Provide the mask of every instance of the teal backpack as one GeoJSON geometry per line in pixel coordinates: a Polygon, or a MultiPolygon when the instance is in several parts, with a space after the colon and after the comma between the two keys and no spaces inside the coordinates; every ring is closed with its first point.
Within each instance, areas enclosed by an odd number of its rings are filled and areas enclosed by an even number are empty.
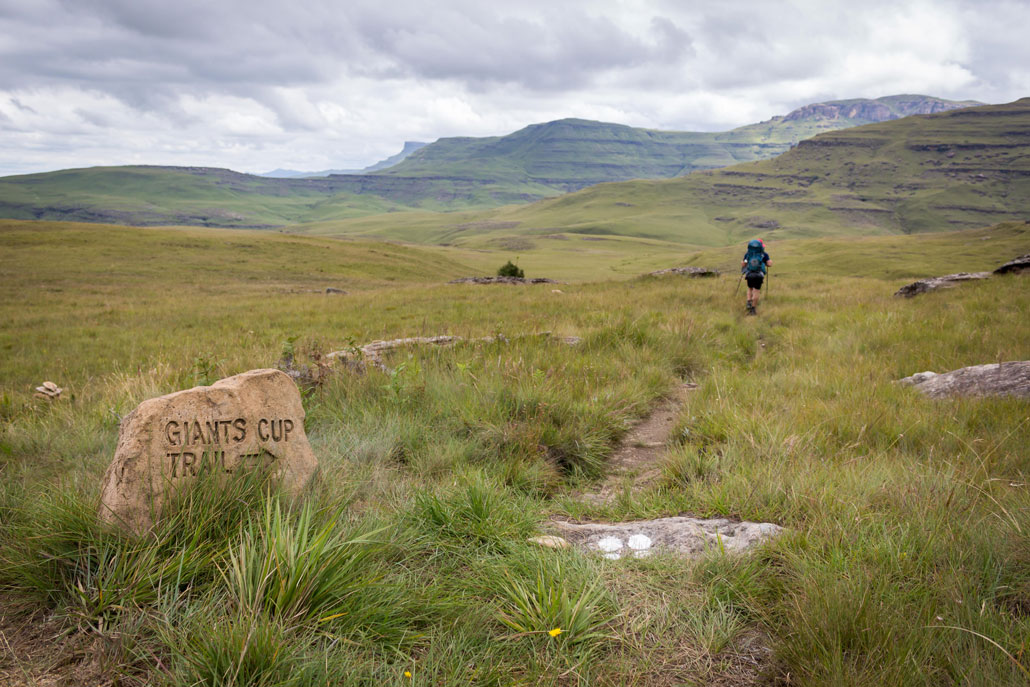
{"type": "Polygon", "coordinates": [[[764,260],[765,251],[761,243],[757,240],[751,240],[748,244],[748,249],[744,259],[745,260],[744,273],[747,275],[764,275],[767,270],[764,260]]]}

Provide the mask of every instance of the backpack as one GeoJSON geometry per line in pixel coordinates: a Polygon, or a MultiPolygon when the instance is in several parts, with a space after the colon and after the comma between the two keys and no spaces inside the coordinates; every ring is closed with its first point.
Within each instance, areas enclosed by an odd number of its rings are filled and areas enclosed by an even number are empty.
{"type": "Polygon", "coordinates": [[[767,270],[764,259],[765,253],[764,248],[758,240],[753,240],[749,242],[747,252],[744,258],[745,264],[743,271],[747,275],[764,275],[767,270]]]}

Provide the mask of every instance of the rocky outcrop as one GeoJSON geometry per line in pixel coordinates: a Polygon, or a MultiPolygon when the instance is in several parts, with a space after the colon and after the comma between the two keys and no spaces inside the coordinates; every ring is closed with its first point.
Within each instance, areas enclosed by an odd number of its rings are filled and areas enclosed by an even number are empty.
{"type": "Polygon", "coordinates": [[[534,278],[530,279],[517,277],[499,276],[494,276],[490,277],[465,277],[449,281],[448,284],[507,284],[512,285],[535,284],[559,284],[560,282],[546,278],[534,278]]]}
{"type": "Polygon", "coordinates": [[[734,522],[728,519],[700,519],[688,517],[671,517],[660,519],[611,524],[597,523],[581,524],[558,520],[552,521],[550,525],[575,547],[585,551],[599,553],[610,559],[629,557],[646,557],[654,553],[674,553],[689,556],[699,556],[709,551],[723,551],[729,553],[740,553],[782,533],[783,527],[770,523],[734,522]]]}
{"type": "Polygon", "coordinates": [[[1018,257],[1006,263],[994,270],[993,274],[1019,274],[1030,269],[1030,253],[1018,257]]]}
{"type": "Polygon", "coordinates": [[[900,288],[894,295],[902,297],[911,297],[938,289],[952,287],[959,283],[966,281],[986,279],[992,276],[990,272],[967,273],[963,272],[919,280],[900,288]]]}
{"type": "MultiPolygon", "coordinates": [[[[324,357],[328,363],[339,362],[356,369],[363,369],[368,365],[384,371],[389,371],[382,358],[383,354],[394,349],[418,346],[429,346],[446,347],[459,343],[488,344],[498,342],[507,343],[510,339],[502,334],[490,336],[473,339],[466,339],[459,336],[443,335],[424,337],[413,337],[389,340],[377,340],[364,345],[329,353],[324,357]]],[[[534,337],[555,338],[566,345],[575,346],[581,342],[581,338],[573,336],[556,337],[548,331],[540,333],[519,335],[512,338],[519,339],[534,337]]]]}
{"type": "Polygon", "coordinates": [[[898,380],[902,384],[911,385],[921,392],[933,398],[956,396],[1007,396],[1030,398],[1030,361],[1013,361],[972,366],[941,374],[927,371],[898,380]]]}
{"type": "Polygon", "coordinates": [[[673,274],[682,275],[690,277],[714,277],[720,274],[719,270],[711,268],[688,266],[678,267],[668,268],[648,273],[643,276],[660,276],[668,274],[673,274]]]}

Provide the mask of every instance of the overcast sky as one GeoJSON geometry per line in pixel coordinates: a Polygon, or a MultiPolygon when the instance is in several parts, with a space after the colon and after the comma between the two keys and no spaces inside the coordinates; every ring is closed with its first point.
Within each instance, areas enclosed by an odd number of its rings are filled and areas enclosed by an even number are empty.
{"type": "Polygon", "coordinates": [[[830,99],[912,93],[999,103],[1030,95],[1030,0],[793,1],[761,0],[520,0],[506,3],[445,0],[0,0],[0,175],[86,166],[141,163],[216,166],[242,170],[359,168],[398,152],[405,140],[431,141],[444,136],[505,134],[535,122],[578,117],[670,130],[723,130],[783,114],[800,105],[830,99]]]}

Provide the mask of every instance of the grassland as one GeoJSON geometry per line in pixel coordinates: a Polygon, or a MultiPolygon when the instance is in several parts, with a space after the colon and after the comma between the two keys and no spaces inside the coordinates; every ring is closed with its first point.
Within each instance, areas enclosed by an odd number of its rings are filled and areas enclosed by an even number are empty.
{"type": "MultiPolygon", "coordinates": [[[[744,318],[731,279],[656,278],[580,281],[552,288],[451,286],[442,281],[508,254],[444,251],[252,232],[6,223],[0,227],[3,351],[0,361],[0,628],[8,648],[0,672],[7,683],[325,685],[671,685],[1023,685],[1030,665],[1030,476],[1027,401],[1006,399],[928,400],[892,380],[919,371],[1030,357],[1030,292],[1023,277],[1004,277],[903,301],[890,295],[910,277],[990,268],[1027,250],[1030,226],[1019,224],[931,235],[770,242],[775,268],[759,318],[744,318]],[[235,483],[232,498],[198,488],[150,538],[137,541],[99,527],[94,516],[102,473],[114,450],[118,420],[143,399],[248,369],[274,365],[285,349],[304,359],[371,339],[442,333],[483,336],[501,332],[508,341],[396,353],[391,373],[342,371],[305,395],[306,427],[323,469],[304,506],[284,506],[258,483],[235,483]],[[592,519],[655,517],[682,513],[778,522],[789,534],[740,559],[714,553],[696,562],[663,556],[618,562],[534,549],[524,540],[553,514],[592,519]],[[600,479],[618,438],[683,378],[701,384],[680,414],[663,481],[600,507],[577,502],[573,492],[600,479]],[[303,595],[263,596],[246,573],[272,569],[276,587],[321,590],[303,595]],[[32,399],[30,390],[47,377],[67,389],[58,403],[32,399]],[[515,337],[544,331],[583,337],[578,347],[544,337],[515,337]],[[328,284],[348,290],[340,297],[313,292],[328,284]],[[325,546],[304,547],[303,533],[325,546]]],[[[676,256],[676,263],[733,264],[737,251],[715,248],[676,256]]],[[[553,263],[556,277],[583,275],[594,257],[571,251],[553,263]]]]}

